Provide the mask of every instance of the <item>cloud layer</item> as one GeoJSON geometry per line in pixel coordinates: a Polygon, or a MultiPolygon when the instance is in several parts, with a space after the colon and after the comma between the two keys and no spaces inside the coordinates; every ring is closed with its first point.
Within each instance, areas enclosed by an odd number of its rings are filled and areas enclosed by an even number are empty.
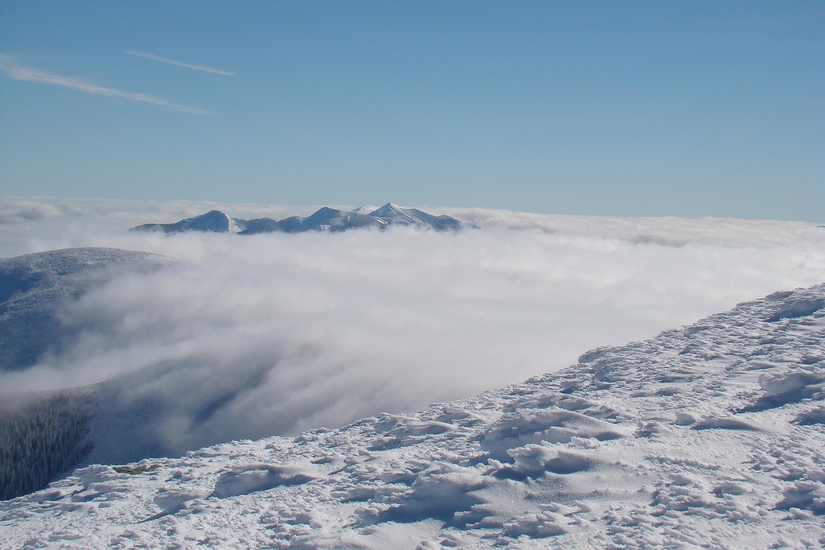
{"type": "MultiPolygon", "coordinates": [[[[364,230],[344,233],[271,234],[248,237],[208,234],[164,236],[126,233],[125,229],[140,222],[167,221],[220,205],[0,198],[0,254],[6,256],[69,246],[107,246],[165,254],[181,260],[170,268],[148,274],[122,276],[65,308],[62,320],[81,337],[59,355],[46,356],[32,371],[0,377],[3,392],[69,387],[120,379],[109,387],[123,406],[154,406],[166,412],[150,427],[168,449],[181,450],[233,438],[297,432],[310,427],[337,426],[380,411],[400,412],[502,386],[569,365],[590,348],[645,338],[774,291],[825,281],[825,229],[803,223],[720,220],[630,220],[532,215],[495,211],[444,209],[440,211],[480,226],[451,235],[399,227],[385,232],[364,230]]],[[[236,216],[300,214],[313,210],[227,204],[225,211],[236,216]]]]}

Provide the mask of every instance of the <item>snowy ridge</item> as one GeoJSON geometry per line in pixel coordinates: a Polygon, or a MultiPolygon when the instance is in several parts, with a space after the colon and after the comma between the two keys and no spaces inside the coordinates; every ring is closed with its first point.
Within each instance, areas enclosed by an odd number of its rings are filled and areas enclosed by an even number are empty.
{"type": "Polygon", "coordinates": [[[391,225],[414,226],[432,229],[437,231],[458,230],[461,226],[461,222],[447,215],[435,216],[416,209],[406,209],[392,203],[388,203],[382,207],[365,213],[363,207],[351,211],[323,207],[308,217],[291,216],[282,220],[275,220],[267,217],[248,220],[230,217],[222,211],[213,210],[204,214],[169,224],[150,223],[133,227],[130,231],[147,232],[178,233],[191,231],[225,233],[238,233],[244,235],[279,232],[292,233],[310,231],[327,231],[338,232],[353,229],[369,227],[381,229],[391,225]]]}
{"type": "Polygon", "coordinates": [[[371,417],[339,430],[316,429],[292,438],[280,437],[218,445],[175,459],[147,460],[119,471],[104,465],[82,468],[43,491],[0,504],[0,545],[4,548],[88,548],[210,545],[223,548],[423,548],[508,546],[513,548],[710,547],[823,547],[825,537],[825,284],[806,289],[775,294],[647,341],[587,352],[574,367],[465,400],[435,405],[414,414],[371,417]]]}

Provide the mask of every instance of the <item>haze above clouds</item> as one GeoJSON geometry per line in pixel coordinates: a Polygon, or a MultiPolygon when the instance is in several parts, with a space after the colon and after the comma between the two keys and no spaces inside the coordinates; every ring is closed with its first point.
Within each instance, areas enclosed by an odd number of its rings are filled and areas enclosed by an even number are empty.
{"type": "Polygon", "coordinates": [[[161,235],[128,233],[127,228],[145,222],[170,222],[217,207],[236,217],[305,215],[315,209],[203,203],[167,203],[0,197],[0,257],[67,247],[104,246],[163,254],[180,260],[162,271],[121,276],[63,309],[63,323],[78,330],[81,337],[62,352],[45,356],[32,370],[0,376],[0,393],[82,386],[126,376],[117,391],[124,401],[152,398],[169,412],[157,426],[173,452],[227,439],[289,433],[316,426],[339,426],[377,412],[413,410],[431,403],[468,396],[567,366],[591,348],[647,338],[768,293],[825,281],[825,228],[802,222],[605,218],[538,215],[486,210],[423,208],[433,213],[447,213],[476,226],[454,234],[401,228],[385,231],[359,230],[342,233],[270,234],[246,237],[216,234],[161,235]]]}

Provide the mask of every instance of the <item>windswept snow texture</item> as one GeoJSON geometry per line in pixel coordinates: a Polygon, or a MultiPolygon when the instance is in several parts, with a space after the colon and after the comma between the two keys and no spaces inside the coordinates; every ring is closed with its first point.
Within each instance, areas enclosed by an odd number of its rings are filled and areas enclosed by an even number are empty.
{"type": "Polygon", "coordinates": [[[439,231],[458,230],[461,226],[459,221],[447,215],[435,216],[417,209],[406,209],[392,203],[387,204],[366,214],[360,211],[365,208],[360,208],[352,211],[323,207],[308,217],[291,216],[279,221],[267,217],[248,220],[230,217],[221,211],[213,210],[204,214],[169,224],[150,223],[133,227],[131,231],[146,232],[179,233],[191,231],[225,233],[238,233],[245,235],[279,232],[293,233],[309,231],[322,231],[337,232],[364,227],[383,228],[393,225],[422,227],[439,231]]]}
{"type": "Polygon", "coordinates": [[[655,547],[820,548],[825,539],[825,284],[746,303],[685,328],[666,332],[653,339],[616,348],[602,348],[583,355],[576,366],[469,399],[436,405],[417,413],[371,417],[339,430],[316,429],[292,438],[281,437],[224,444],[189,453],[183,458],[146,461],[120,473],[107,466],[89,466],[39,492],[0,504],[0,544],[4,548],[216,547],[225,548],[640,548],[655,547]]]}

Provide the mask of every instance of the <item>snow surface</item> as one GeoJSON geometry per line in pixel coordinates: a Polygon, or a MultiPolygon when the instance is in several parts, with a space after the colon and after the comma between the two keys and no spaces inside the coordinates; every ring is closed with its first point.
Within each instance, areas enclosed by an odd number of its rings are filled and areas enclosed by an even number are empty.
{"type": "Polygon", "coordinates": [[[170,263],[173,259],[153,254],[108,248],[91,248],[87,247],[59,250],[30,254],[12,258],[0,258],[0,372],[23,369],[32,365],[44,351],[67,335],[62,333],[57,313],[61,304],[105,283],[129,267],[136,267],[145,272],[170,263]]]}
{"type": "Polygon", "coordinates": [[[107,466],[88,466],[38,492],[0,504],[0,548],[196,548],[489,548],[627,548],[658,547],[821,548],[825,541],[825,284],[806,289],[774,294],[644,342],[586,352],[575,366],[469,399],[436,405],[414,414],[382,414],[336,430],[316,429],[292,438],[279,437],[223,444],[192,452],[182,458],[146,460],[118,472],[107,466]]]}

